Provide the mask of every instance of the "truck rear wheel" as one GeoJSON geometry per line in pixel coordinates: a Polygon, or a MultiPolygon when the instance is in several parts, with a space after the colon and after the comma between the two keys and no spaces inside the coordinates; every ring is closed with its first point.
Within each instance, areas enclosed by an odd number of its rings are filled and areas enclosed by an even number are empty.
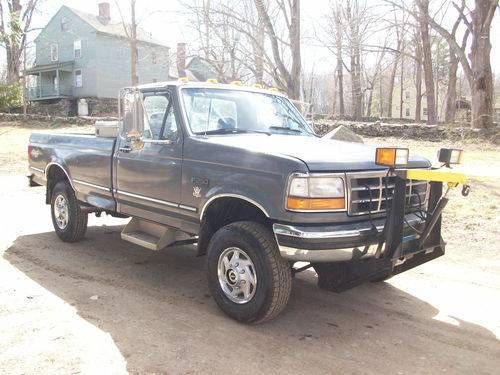
{"type": "Polygon", "coordinates": [[[247,323],[258,323],[273,319],[283,310],[287,303],[291,292],[291,270],[289,264],[280,256],[275,239],[270,231],[261,224],[253,222],[236,222],[223,227],[214,234],[208,246],[208,278],[211,294],[222,311],[235,320],[247,323]]]}
{"type": "Polygon", "coordinates": [[[81,210],[80,205],[70,184],[64,181],[61,181],[56,184],[52,191],[51,198],[51,213],[53,225],[56,233],[61,240],[65,242],[76,242],[82,239],[87,229],[88,215],[81,210]]]}

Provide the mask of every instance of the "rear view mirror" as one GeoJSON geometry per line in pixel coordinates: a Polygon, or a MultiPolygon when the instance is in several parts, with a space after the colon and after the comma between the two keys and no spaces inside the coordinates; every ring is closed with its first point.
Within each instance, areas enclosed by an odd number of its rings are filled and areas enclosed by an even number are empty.
{"type": "Polygon", "coordinates": [[[126,139],[136,141],[142,138],[144,131],[144,113],[142,93],[138,90],[133,88],[127,88],[120,91],[120,106],[122,110],[121,112],[122,121],[120,135],[126,139]]]}

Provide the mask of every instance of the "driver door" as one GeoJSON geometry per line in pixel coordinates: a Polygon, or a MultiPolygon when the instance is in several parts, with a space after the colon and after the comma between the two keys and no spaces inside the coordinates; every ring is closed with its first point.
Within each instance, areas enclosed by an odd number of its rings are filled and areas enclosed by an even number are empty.
{"type": "Polygon", "coordinates": [[[177,208],[180,201],[180,194],[182,154],[182,139],[174,109],[174,96],[168,91],[160,93],[144,93],[144,128],[143,137],[145,141],[142,148],[134,150],[126,139],[120,137],[116,153],[116,194],[120,212],[133,216],[137,216],[151,219],[162,222],[168,219],[162,219],[167,212],[177,208]]]}

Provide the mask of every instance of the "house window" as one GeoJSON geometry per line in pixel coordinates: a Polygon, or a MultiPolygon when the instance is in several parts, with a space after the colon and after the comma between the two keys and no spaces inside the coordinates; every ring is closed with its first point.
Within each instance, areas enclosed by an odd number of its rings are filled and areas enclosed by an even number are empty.
{"type": "Polygon", "coordinates": [[[410,109],[408,108],[406,108],[406,117],[409,117],[410,115],[410,109]]]}
{"type": "Polygon", "coordinates": [[[427,116],[427,109],[425,106],[423,109],[423,115],[426,116],[427,116]]]}
{"type": "Polygon", "coordinates": [[[50,57],[52,62],[54,62],[58,61],[58,45],[56,44],[51,44],[50,49],[50,57]]]}
{"type": "Polygon", "coordinates": [[[74,58],[77,59],[81,57],[81,40],[75,40],[74,43],[74,58]]]}
{"type": "Polygon", "coordinates": [[[410,99],[410,92],[408,91],[406,91],[405,95],[406,99],[410,99]]]}
{"type": "Polygon", "coordinates": [[[61,17],[60,22],[60,27],[61,31],[66,31],[67,29],[67,22],[66,17],[61,17]]]}
{"type": "Polygon", "coordinates": [[[152,52],[152,64],[157,64],[158,62],[158,58],[156,53],[154,52],[152,52]]]}
{"type": "Polygon", "coordinates": [[[82,87],[83,85],[83,77],[82,70],[80,69],[78,69],[74,71],[74,86],[78,88],[82,87]]]}

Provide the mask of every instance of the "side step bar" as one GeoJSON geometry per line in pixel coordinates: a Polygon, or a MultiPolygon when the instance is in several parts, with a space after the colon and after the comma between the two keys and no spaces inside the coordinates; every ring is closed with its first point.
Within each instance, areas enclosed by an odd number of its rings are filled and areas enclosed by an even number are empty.
{"type": "Polygon", "coordinates": [[[122,239],[146,248],[157,251],[180,241],[185,241],[191,238],[188,234],[171,227],[142,219],[133,217],[125,227],[120,235],[122,239]]]}

